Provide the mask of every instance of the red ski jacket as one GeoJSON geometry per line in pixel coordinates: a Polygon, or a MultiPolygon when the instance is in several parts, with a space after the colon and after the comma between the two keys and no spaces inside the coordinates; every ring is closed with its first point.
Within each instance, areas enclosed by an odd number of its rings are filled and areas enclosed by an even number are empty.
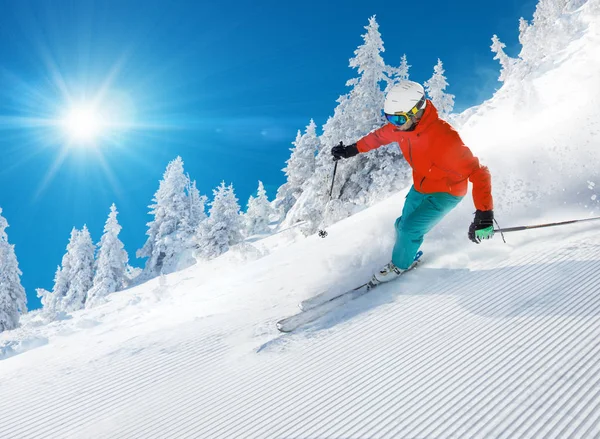
{"type": "Polygon", "coordinates": [[[445,192],[455,196],[464,196],[467,192],[469,180],[473,185],[473,198],[476,209],[486,211],[493,209],[493,201],[491,191],[491,177],[487,167],[480,165],[479,161],[463,143],[458,133],[447,123],[439,118],[437,110],[428,99],[423,116],[413,131],[400,131],[394,124],[389,123],[365,136],[357,142],[358,151],[363,153],[393,142],[397,142],[405,158],[413,170],[413,180],[415,189],[419,192],[424,193],[445,192]]]}

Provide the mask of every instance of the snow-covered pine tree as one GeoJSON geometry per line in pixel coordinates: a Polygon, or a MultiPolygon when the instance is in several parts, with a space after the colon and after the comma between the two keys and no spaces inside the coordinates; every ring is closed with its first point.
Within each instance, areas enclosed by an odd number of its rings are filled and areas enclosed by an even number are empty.
{"type": "Polygon", "coordinates": [[[242,227],[239,204],[234,192],[233,185],[227,186],[222,182],[220,186],[213,191],[214,198],[210,205],[209,216],[207,220],[202,222],[199,227],[196,241],[197,243],[197,254],[206,259],[211,259],[220,255],[228,251],[231,246],[239,243],[242,239],[241,231],[242,227]]]}
{"type": "Polygon", "coordinates": [[[346,144],[354,142],[370,131],[383,125],[384,121],[381,111],[385,97],[380,84],[386,81],[387,77],[385,73],[386,67],[381,54],[385,51],[378,24],[374,16],[369,18],[369,23],[365,28],[368,32],[362,36],[364,43],[354,51],[354,56],[349,61],[349,66],[357,70],[359,76],[348,81],[345,86],[352,87],[346,98],[342,97],[338,100],[339,104],[334,113],[333,119],[339,119],[339,126],[334,125],[331,131],[328,125],[324,126],[323,138],[327,147],[332,147],[342,141],[346,144]]]}
{"type": "MultiPolygon", "coordinates": [[[[301,193],[295,193],[293,186],[290,184],[289,179],[278,188],[274,202],[275,210],[278,214],[280,221],[284,221],[287,214],[294,205],[298,198],[301,193]]],[[[301,138],[301,134],[300,129],[297,133],[296,140],[291,144],[295,145],[299,142],[301,138]]],[[[286,167],[281,171],[286,172],[286,167]]]]}
{"type": "Polygon", "coordinates": [[[94,275],[95,257],[95,247],[88,229],[84,224],[83,229],[77,234],[72,249],[70,270],[68,274],[69,286],[65,296],[62,297],[60,310],[68,312],[82,309],[85,305],[88,291],[92,288],[94,275]]]}
{"type": "Polygon", "coordinates": [[[304,134],[298,131],[296,139],[293,143],[294,147],[290,149],[291,155],[286,164],[287,165],[283,170],[287,178],[287,182],[279,188],[277,195],[275,204],[281,216],[284,217],[302,193],[303,188],[307,181],[311,178],[315,171],[316,161],[315,157],[320,145],[320,141],[316,133],[316,123],[311,119],[309,125],[307,126],[304,134]]]}
{"type": "Polygon", "coordinates": [[[341,141],[347,145],[353,143],[371,131],[383,125],[385,121],[381,113],[385,97],[380,83],[390,80],[385,73],[386,67],[381,55],[384,50],[383,44],[375,17],[370,17],[367,33],[363,35],[364,43],[354,52],[355,56],[350,61],[350,67],[358,69],[359,76],[347,82],[347,86],[352,87],[351,91],[337,100],[338,105],[324,126],[321,138],[321,148],[317,156],[315,173],[307,184],[303,193],[286,217],[285,226],[304,219],[311,225],[305,229],[309,233],[314,232],[322,221],[331,222],[346,216],[361,207],[400,188],[406,183],[401,180],[407,164],[402,162],[397,145],[390,145],[339,163],[334,189],[333,198],[341,200],[335,203],[335,208],[327,204],[333,167],[330,149],[341,141]]]}
{"type": "Polygon", "coordinates": [[[98,245],[98,255],[96,263],[96,271],[93,280],[93,287],[88,291],[85,306],[86,308],[90,308],[103,302],[105,297],[110,294],[124,288],[126,280],[126,272],[128,264],[128,257],[127,253],[124,249],[124,245],[118,237],[122,228],[118,221],[117,217],[118,213],[115,204],[112,204],[109,215],[104,228],[104,233],[98,245]]]}
{"type": "Polygon", "coordinates": [[[265,234],[270,233],[271,229],[269,227],[270,217],[273,212],[273,209],[267,197],[266,191],[261,181],[258,181],[257,197],[250,196],[247,206],[247,210],[244,216],[245,236],[250,236],[258,234],[265,234]]]}
{"type": "Polygon", "coordinates": [[[148,258],[142,277],[147,280],[163,273],[169,273],[181,268],[179,256],[185,248],[189,236],[186,229],[189,220],[190,204],[186,191],[189,185],[189,179],[184,173],[182,157],[178,157],[169,163],[153,199],[150,214],[154,216],[154,220],[148,223],[147,240],[144,246],[137,253],[138,258],[148,258]]]}
{"type": "Polygon", "coordinates": [[[498,80],[504,82],[510,75],[514,67],[515,61],[517,61],[510,57],[502,50],[507,46],[500,41],[497,35],[493,35],[491,48],[492,52],[496,54],[493,59],[495,60],[499,60],[501,67],[500,75],[498,80]]]}
{"type": "Polygon", "coordinates": [[[409,70],[411,66],[408,63],[406,54],[404,54],[401,59],[400,66],[396,67],[386,66],[386,73],[389,79],[385,91],[386,95],[390,89],[400,81],[404,81],[409,79],[409,70]]]}
{"type": "Polygon", "coordinates": [[[408,80],[409,78],[409,70],[411,66],[411,65],[408,64],[406,54],[404,54],[401,59],[401,62],[399,67],[395,73],[395,75],[398,79],[400,81],[408,80]]]}
{"type": "MultiPolygon", "coordinates": [[[[525,45],[527,41],[527,33],[529,32],[529,28],[530,26],[528,22],[525,18],[521,17],[520,16],[519,23],[519,41],[522,46],[526,46],[525,45]]],[[[523,50],[520,55],[520,58],[523,58],[523,50]]]]}
{"type": "Polygon", "coordinates": [[[522,78],[529,72],[533,70],[539,70],[546,62],[550,68],[555,60],[552,55],[566,48],[573,40],[575,36],[589,27],[589,23],[584,10],[593,11],[593,7],[600,11],[600,2],[583,0],[538,0],[531,24],[521,16],[519,23],[519,40],[522,46],[516,65],[518,76],[522,78]]]}
{"type": "Polygon", "coordinates": [[[188,199],[188,214],[184,220],[184,230],[191,238],[196,234],[199,224],[207,218],[205,207],[207,199],[206,195],[201,195],[196,185],[196,180],[192,181],[188,176],[188,185],[187,189],[188,199]]]}
{"type": "Polygon", "coordinates": [[[195,257],[196,241],[196,237],[201,223],[206,220],[207,216],[205,207],[207,199],[206,195],[201,195],[196,185],[196,182],[191,180],[188,175],[188,184],[186,190],[188,204],[179,234],[181,242],[181,247],[177,259],[178,268],[182,268],[193,265],[196,261],[195,257]]]}
{"type": "Polygon", "coordinates": [[[20,277],[22,273],[19,268],[13,245],[9,244],[6,228],[9,226],[7,221],[2,215],[2,208],[0,208],[0,332],[14,329],[18,326],[20,313],[27,313],[27,301],[25,291],[21,284],[20,277]]]}
{"type": "Polygon", "coordinates": [[[520,18],[519,27],[520,32],[519,39],[522,45],[522,49],[519,56],[525,63],[530,68],[539,66],[547,55],[559,49],[559,39],[563,36],[558,21],[567,0],[541,0],[537,3],[532,22],[530,25],[523,17],[520,18]]]}
{"type": "Polygon", "coordinates": [[[59,283],[61,278],[67,278],[61,274],[62,270],[61,266],[57,266],[55,273],[54,280],[53,279],[54,285],[52,292],[42,288],[36,288],[37,296],[41,302],[43,311],[47,313],[52,313],[60,309],[60,302],[62,297],[54,293],[56,285],[59,283]]]}
{"type": "Polygon", "coordinates": [[[69,242],[66,248],[66,252],[62,258],[61,265],[57,267],[55,274],[53,288],[51,293],[43,289],[36,289],[39,298],[40,296],[44,311],[51,313],[62,311],[62,302],[67,294],[70,287],[70,277],[72,266],[74,248],[80,232],[76,228],[72,228],[69,242]]]}
{"type": "Polygon", "coordinates": [[[427,94],[438,111],[441,118],[444,119],[448,118],[453,109],[455,96],[444,92],[448,84],[446,79],[442,61],[439,58],[434,70],[433,76],[423,84],[427,93],[427,94]]]}

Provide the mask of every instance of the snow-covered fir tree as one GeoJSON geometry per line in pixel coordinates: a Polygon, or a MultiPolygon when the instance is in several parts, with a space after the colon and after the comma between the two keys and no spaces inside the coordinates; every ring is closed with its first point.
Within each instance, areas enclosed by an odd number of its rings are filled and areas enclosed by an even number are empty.
{"type": "Polygon", "coordinates": [[[78,238],[79,232],[76,228],[72,228],[70,238],[66,250],[67,250],[62,259],[61,264],[57,269],[55,273],[53,289],[49,292],[43,289],[37,289],[38,297],[40,297],[44,310],[50,313],[57,312],[62,310],[62,300],[67,294],[70,287],[70,279],[74,247],[78,238]]]}
{"type": "MultiPolygon", "coordinates": [[[[354,57],[349,60],[350,67],[357,69],[359,76],[348,81],[346,85],[351,88],[349,93],[338,98],[338,104],[333,113],[324,126],[321,141],[322,147],[317,157],[317,165],[315,173],[308,184],[311,190],[305,190],[289,215],[288,222],[292,223],[302,220],[310,221],[309,232],[314,232],[319,224],[325,219],[329,190],[334,166],[330,152],[331,148],[341,142],[347,145],[353,143],[366,134],[384,124],[381,111],[385,97],[380,84],[387,81],[386,66],[381,55],[384,50],[383,43],[375,17],[371,17],[366,27],[367,33],[362,36],[364,42],[354,52],[354,57]]],[[[350,206],[366,195],[369,184],[369,176],[363,171],[373,165],[366,155],[360,155],[338,166],[334,198],[342,197],[350,206]]]]}
{"type": "Polygon", "coordinates": [[[447,79],[444,75],[445,71],[444,70],[442,61],[439,58],[434,70],[433,76],[423,84],[427,93],[427,94],[438,111],[441,118],[445,119],[449,116],[453,109],[455,96],[444,91],[448,85],[447,79]]]}
{"type": "MultiPolygon", "coordinates": [[[[188,263],[182,263],[181,257],[192,238],[191,234],[196,218],[191,219],[189,215],[197,215],[199,197],[191,201],[186,192],[190,185],[189,178],[184,174],[183,160],[179,157],[169,163],[153,199],[150,214],[154,216],[154,220],[148,223],[147,240],[144,246],[137,253],[138,258],[148,258],[142,277],[147,280],[163,273],[169,273],[189,265],[188,263]]],[[[196,197],[195,191],[192,197],[196,197]]]]}
{"type": "Polygon", "coordinates": [[[261,181],[258,181],[257,197],[250,196],[248,201],[247,210],[244,216],[244,224],[246,237],[258,234],[265,234],[271,231],[269,227],[270,217],[273,212],[273,209],[267,197],[266,191],[261,181]]]}
{"type": "MultiPolygon", "coordinates": [[[[274,203],[275,208],[281,220],[283,220],[286,216],[297,200],[302,191],[292,185],[289,180],[289,177],[287,167],[282,169],[288,178],[286,182],[278,188],[274,203]]],[[[300,142],[302,135],[300,129],[297,133],[295,141],[291,144],[296,145],[300,142]]],[[[291,148],[292,156],[293,156],[295,148],[291,148]]],[[[286,163],[289,163],[289,159],[286,163]]]]}
{"type": "Polygon", "coordinates": [[[378,24],[374,16],[369,19],[369,23],[365,28],[368,32],[362,36],[364,41],[354,52],[354,56],[349,61],[349,66],[357,70],[359,76],[348,81],[346,85],[352,88],[348,94],[337,99],[339,104],[334,112],[334,116],[325,124],[322,139],[326,147],[331,148],[341,141],[347,144],[353,143],[370,131],[381,126],[385,122],[381,113],[385,96],[380,85],[388,79],[385,73],[386,66],[380,53],[385,51],[378,24]]]}
{"type": "Polygon", "coordinates": [[[493,35],[491,48],[492,52],[496,54],[493,59],[499,61],[501,65],[501,69],[499,79],[499,81],[505,82],[511,73],[511,72],[514,67],[515,60],[511,58],[504,52],[505,44],[500,41],[497,35],[493,35]]]}
{"type": "Polygon", "coordinates": [[[316,164],[316,154],[320,146],[320,141],[317,135],[315,122],[311,119],[309,125],[307,126],[304,134],[298,131],[296,139],[293,143],[294,147],[290,149],[291,155],[283,171],[286,175],[287,179],[286,183],[279,188],[276,198],[275,204],[281,216],[285,216],[302,193],[304,186],[314,173],[316,164]]]}
{"type": "Polygon", "coordinates": [[[519,39],[523,47],[519,57],[531,68],[539,66],[548,55],[561,49],[561,39],[565,37],[563,28],[565,25],[566,20],[558,20],[562,14],[569,0],[541,0],[537,3],[532,22],[530,25],[523,17],[520,18],[519,27],[520,32],[519,39]]]}
{"type": "Polygon", "coordinates": [[[114,203],[110,209],[110,213],[104,227],[104,233],[98,245],[98,254],[96,264],[96,271],[93,280],[93,287],[88,291],[85,305],[88,309],[103,302],[105,297],[114,292],[121,290],[126,285],[126,272],[128,264],[128,256],[123,244],[118,237],[122,228],[118,221],[117,217],[118,213],[114,203]]]}
{"type": "Polygon", "coordinates": [[[195,254],[196,246],[196,238],[200,225],[207,219],[206,208],[207,196],[201,195],[196,185],[196,182],[191,180],[188,175],[188,183],[186,191],[188,204],[187,211],[182,224],[182,232],[180,232],[181,240],[181,249],[177,258],[179,268],[183,268],[192,265],[196,262],[195,254]]]}
{"type": "Polygon", "coordinates": [[[355,56],[350,59],[350,67],[358,69],[359,76],[347,82],[347,86],[352,87],[351,91],[337,100],[338,105],[324,126],[321,138],[321,148],[317,156],[315,173],[306,186],[301,196],[286,217],[285,225],[306,219],[311,225],[305,230],[309,233],[314,232],[321,222],[330,222],[343,217],[369,203],[401,188],[405,185],[404,176],[407,165],[402,161],[397,145],[389,145],[342,162],[338,166],[332,198],[339,199],[334,206],[328,203],[332,174],[334,166],[330,152],[331,148],[341,142],[348,145],[386,123],[381,113],[385,97],[381,86],[390,80],[385,72],[387,68],[381,55],[384,50],[383,44],[375,17],[370,17],[367,32],[363,35],[364,43],[354,52],[355,56]]]}
{"type": "Polygon", "coordinates": [[[7,220],[2,216],[2,208],[0,208],[0,332],[14,329],[18,326],[20,313],[27,312],[27,303],[25,291],[21,284],[20,277],[23,273],[19,270],[17,258],[14,250],[14,246],[9,243],[6,231],[8,224],[7,220]]]}
{"type": "Polygon", "coordinates": [[[207,218],[205,207],[207,199],[206,195],[200,195],[200,193],[196,186],[196,180],[192,181],[188,175],[188,184],[187,188],[188,200],[188,214],[184,220],[184,228],[187,234],[191,236],[195,235],[200,224],[203,221],[207,218]]]}
{"type": "Polygon", "coordinates": [[[398,67],[392,67],[390,66],[386,67],[386,73],[389,79],[385,90],[385,94],[395,85],[401,81],[409,80],[409,70],[411,66],[408,63],[406,54],[404,54],[401,59],[400,66],[398,67]]]}
{"type": "Polygon", "coordinates": [[[207,220],[202,222],[199,227],[196,240],[197,244],[197,255],[203,258],[208,259],[216,257],[228,251],[231,246],[239,243],[242,239],[242,223],[240,213],[240,208],[232,185],[226,187],[223,181],[220,186],[213,191],[214,198],[210,205],[209,215],[207,220]]]}
{"type": "Polygon", "coordinates": [[[81,309],[85,306],[88,291],[92,288],[94,275],[95,259],[95,247],[87,226],[84,225],[83,229],[77,234],[72,250],[71,265],[68,275],[69,286],[65,296],[62,298],[61,311],[75,311],[81,309]]]}
{"type": "Polygon", "coordinates": [[[404,54],[401,59],[401,61],[400,65],[395,73],[395,77],[400,81],[404,81],[409,79],[409,70],[411,66],[411,65],[408,64],[406,54],[404,54]]]}
{"type": "Polygon", "coordinates": [[[522,46],[518,59],[516,69],[520,77],[524,77],[527,73],[540,68],[545,62],[551,67],[554,61],[552,55],[567,47],[577,34],[585,30],[589,25],[582,12],[583,6],[600,8],[598,0],[591,1],[579,0],[538,0],[531,24],[521,16],[519,23],[519,40],[522,46]]]}
{"type": "Polygon", "coordinates": [[[86,226],[80,231],[73,227],[65,255],[63,256],[61,265],[56,270],[52,292],[37,288],[38,295],[41,299],[45,311],[49,313],[76,311],[84,307],[88,292],[93,284],[95,260],[94,261],[95,248],[90,234],[86,226]]]}

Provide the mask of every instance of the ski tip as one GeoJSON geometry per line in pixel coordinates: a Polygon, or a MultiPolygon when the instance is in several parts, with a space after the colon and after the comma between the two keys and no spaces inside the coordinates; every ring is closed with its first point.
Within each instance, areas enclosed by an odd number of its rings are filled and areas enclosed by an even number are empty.
{"type": "Polygon", "coordinates": [[[277,328],[280,332],[285,333],[291,332],[291,331],[286,329],[284,325],[280,322],[277,322],[276,325],[277,328]]]}

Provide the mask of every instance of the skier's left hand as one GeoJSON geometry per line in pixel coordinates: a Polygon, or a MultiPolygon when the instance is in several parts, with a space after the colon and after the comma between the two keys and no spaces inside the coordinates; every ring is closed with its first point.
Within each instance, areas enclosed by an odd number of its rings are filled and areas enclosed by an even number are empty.
{"type": "Polygon", "coordinates": [[[341,141],[340,144],[333,147],[331,152],[335,160],[338,160],[342,158],[349,158],[354,156],[358,154],[359,152],[356,144],[353,144],[346,146],[341,141]]]}
{"type": "Polygon", "coordinates": [[[470,224],[468,235],[470,240],[476,243],[480,243],[482,239],[491,239],[494,234],[494,229],[493,225],[494,215],[492,210],[486,211],[476,210],[474,221],[470,224]]]}

